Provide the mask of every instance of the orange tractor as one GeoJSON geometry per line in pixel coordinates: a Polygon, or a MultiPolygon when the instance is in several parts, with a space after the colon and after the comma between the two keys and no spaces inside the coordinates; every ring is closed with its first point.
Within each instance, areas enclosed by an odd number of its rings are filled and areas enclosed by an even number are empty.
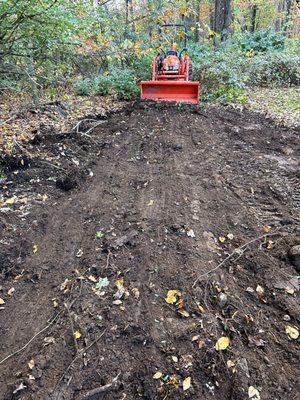
{"type": "Polygon", "coordinates": [[[181,24],[165,24],[160,27],[184,27],[185,43],[184,48],[178,53],[176,47],[176,43],[172,45],[171,49],[166,52],[162,51],[156,56],[153,58],[152,71],[152,81],[141,81],[141,99],[146,99],[158,101],[173,101],[194,104],[198,104],[199,86],[199,82],[192,81],[192,65],[189,57],[187,53],[186,39],[187,37],[187,31],[185,26],[181,24]]]}

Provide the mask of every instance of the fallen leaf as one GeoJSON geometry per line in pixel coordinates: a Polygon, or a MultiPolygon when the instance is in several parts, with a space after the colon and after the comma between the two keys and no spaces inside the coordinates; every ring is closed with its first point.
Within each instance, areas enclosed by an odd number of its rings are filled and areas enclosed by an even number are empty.
{"type": "Polygon", "coordinates": [[[295,290],[291,288],[290,289],[289,287],[285,289],[285,292],[292,295],[295,293],[295,290]]]}
{"type": "Polygon", "coordinates": [[[179,312],[178,313],[183,317],[188,318],[190,316],[188,312],[186,310],[182,309],[181,309],[177,311],[179,312]]]}
{"type": "Polygon", "coordinates": [[[103,238],[105,235],[105,233],[100,230],[101,231],[97,231],[95,235],[97,238],[103,238]]]}
{"type": "Polygon", "coordinates": [[[268,241],[267,244],[266,248],[269,250],[273,249],[273,246],[274,242],[272,241],[268,241]]]}
{"type": "Polygon", "coordinates": [[[196,341],[200,339],[200,335],[196,335],[192,337],[192,341],[196,341]]]}
{"type": "Polygon", "coordinates": [[[227,360],[227,362],[226,363],[228,368],[231,368],[235,366],[235,363],[231,360],[227,360]]]}
{"type": "Polygon", "coordinates": [[[223,243],[225,242],[226,238],[224,236],[220,236],[219,239],[220,242],[223,243]]]}
{"type": "Polygon", "coordinates": [[[148,206],[152,206],[154,204],[154,200],[150,200],[148,204],[146,205],[148,206]]]}
{"type": "Polygon", "coordinates": [[[122,300],[117,300],[113,301],[114,306],[115,305],[119,305],[122,304],[122,300]]]}
{"type": "Polygon", "coordinates": [[[4,305],[5,303],[5,302],[1,297],[0,299],[0,305],[4,305]]]}
{"type": "Polygon", "coordinates": [[[59,304],[58,303],[57,299],[55,298],[51,300],[53,301],[53,307],[56,308],[57,308],[59,304]]]}
{"type": "Polygon", "coordinates": [[[79,330],[76,330],[73,335],[74,335],[74,336],[76,340],[80,339],[82,335],[81,334],[79,330]]]}
{"type": "Polygon", "coordinates": [[[158,371],[153,375],[153,379],[160,379],[163,375],[164,374],[160,371],[158,371]]]}
{"type": "Polygon", "coordinates": [[[230,342],[229,338],[225,336],[221,337],[220,337],[217,342],[215,346],[215,349],[218,351],[224,350],[229,346],[230,342]]]}
{"type": "Polygon", "coordinates": [[[83,250],[81,249],[79,249],[76,254],[76,257],[80,258],[83,254],[83,250]]]}
{"type": "Polygon", "coordinates": [[[44,340],[44,346],[46,346],[50,344],[55,343],[55,338],[53,337],[45,337],[44,340]]]}
{"type": "Polygon", "coordinates": [[[169,290],[167,293],[167,298],[166,296],[165,301],[169,304],[173,304],[177,302],[177,297],[181,296],[181,293],[177,290],[169,290]]]}
{"type": "Polygon", "coordinates": [[[88,281],[89,280],[94,283],[98,282],[97,281],[97,280],[93,275],[89,275],[88,277],[88,281]]]}
{"type": "Polygon", "coordinates": [[[184,379],[182,385],[183,387],[183,391],[185,391],[189,389],[191,385],[191,377],[188,377],[184,379]]]}
{"type": "Polygon", "coordinates": [[[108,286],[109,285],[109,281],[107,277],[103,277],[105,278],[99,278],[98,282],[95,284],[95,288],[99,290],[101,290],[103,288],[108,286]]]}
{"type": "Polygon", "coordinates": [[[15,291],[15,287],[14,289],[13,287],[9,289],[7,293],[9,295],[7,296],[12,296],[15,291]]]}
{"type": "Polygon", "coordinates": [[[248,389],[248,397],[251,399],[256,400],[260,400],[260,395],[258,391],[255,387],[251,386],[248,389]]]}
{"type": "Polygon", "coordinates": [[[191,229],[187,231],[187,236],[193,238],[195,238],[195,234],[193,230],[194,229],[191,229]]]}
{"type": "Polygon", "coordinates": [[[199,309],[200,313],[205,313],[205,310],[203,306],[199,303],[197,303],[198,311],[199,309]]]}
{"type": "Polygon", "coordinates": [[[227,236],[228,239],[232,240],[234,237],[234,235],[232,233],[228,233],[227,236]]]}
{"type": "Polygon", "coordinates": [[[288,334],[290,338],[295,340],[298,339],[299,335],[299,330],[297,328],[289,326],[288,324],[285,329],[286,333],[288,334]]]}
{"type": "Polygon", "coordinates": [[[263,226],[263,230],[265,233],[269,233],[271,229],[271,226],[267,225],[265,225],[263,226]]]}
{"type": "Polygon", "coordinates": [[[139,299],[140,295],[139,289],[137,288],[132,288],[132,292],[135,298],[138,299],[139,299]]]}
{"type": "Polygon", "coordinates": [[[172,356],[172,360],[176,363],[178,362],[178,357],[176,356],[172,356]]]}
{"type": "Polygon", "coordinates": [[[34,255],[36,252],[37,254],[38,249],[38,246],[37,245],[33,245],[33,249],[32,247],[34,255]]]}
{"type": "Polygon", "coordinates": [[[35,364],[34,360],[32,358],[28,363],[28,368],[31,370],[34,368],[35,364]]]}

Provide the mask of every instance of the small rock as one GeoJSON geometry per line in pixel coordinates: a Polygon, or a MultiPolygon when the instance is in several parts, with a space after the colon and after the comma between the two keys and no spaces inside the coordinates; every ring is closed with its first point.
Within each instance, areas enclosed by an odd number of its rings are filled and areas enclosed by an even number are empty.
{"type": "Polygon", "coordinates": [[[283,316],[283,320],[286,321],[290,321],[291,319],[291,317],[287,314],[283,316]]]}
{"type": "Polygon", "coordinates": [[[218,299],[218,305],[221,307],[219,308],[224,308],[226,305],[228,301],[228,298],[226,294],[222,292],[220,294],[219,292],[218,299]]]}
{"type": "Polygon", "coordinates": [[[290,249],[289,254],[290,259],[296,270],[296,271],[300,272],[300,245],[295,245],[297,246],[294,246],[290,249]]]}

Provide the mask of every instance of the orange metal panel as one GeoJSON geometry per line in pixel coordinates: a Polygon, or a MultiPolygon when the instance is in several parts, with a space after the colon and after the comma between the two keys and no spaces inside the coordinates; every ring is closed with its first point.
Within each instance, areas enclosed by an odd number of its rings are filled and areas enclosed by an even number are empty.
{"type": "Polygon", "coordinates": [[[183,81],[141,81],[141,99],[146,99],[160,101],[167,101],[184,102],[192,104],[198,104],[199,86],[199,82],[183,81]]]}

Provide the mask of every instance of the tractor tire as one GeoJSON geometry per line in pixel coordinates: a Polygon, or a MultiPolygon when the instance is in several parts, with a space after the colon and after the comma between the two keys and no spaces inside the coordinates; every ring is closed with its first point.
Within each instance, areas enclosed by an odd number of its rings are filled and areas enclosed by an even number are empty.
{"type": "Polygon", "coordinates": [[[191,63],[189,63],[188,78],[189,81],[192,81],[193,79],[193,68],[191,63]]]}

